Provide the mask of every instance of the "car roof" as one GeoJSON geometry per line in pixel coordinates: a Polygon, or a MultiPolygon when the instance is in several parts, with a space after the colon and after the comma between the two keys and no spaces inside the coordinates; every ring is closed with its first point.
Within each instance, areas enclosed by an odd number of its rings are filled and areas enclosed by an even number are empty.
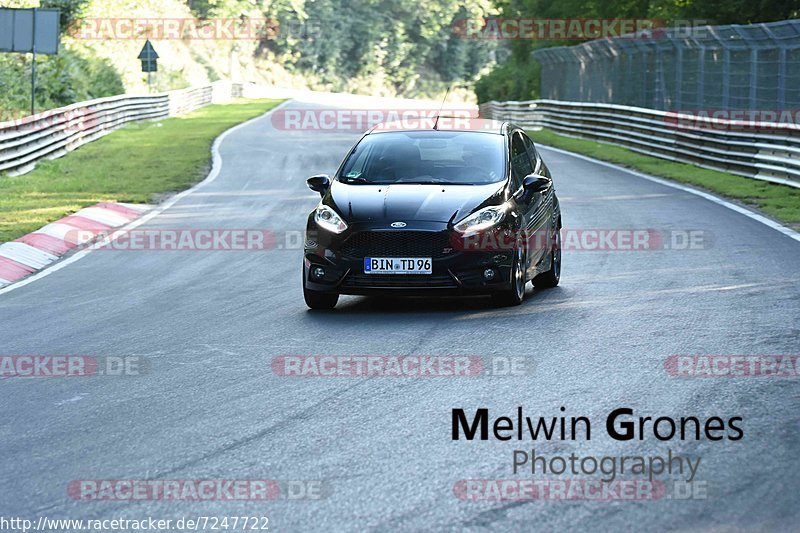
{"type": "Polygon", "coordinates": [[[475,132],[505,135],[518,128],[507,121],[500,121],[489,119],[466,117],[439,116],[438,118],[432,117],[428,120],[414,122],[425,122],[421,124],[417,123],[410,125],[405,121],[395,121],[380,123],[368,130],[366,134],[383,133],[402,131],[458,131],[475,132]]]}

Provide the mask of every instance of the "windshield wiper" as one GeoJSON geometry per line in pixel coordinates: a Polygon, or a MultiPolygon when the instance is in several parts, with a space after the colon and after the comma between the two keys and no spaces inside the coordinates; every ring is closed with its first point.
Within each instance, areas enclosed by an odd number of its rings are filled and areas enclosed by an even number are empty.
{"type": "Polygon", "coordinates": [[[358,176],[360,177],[345,177],[341,178],[346,182],[344,183],[359,183],[366,184],[371,183],[370,181],[363,177],[358,176]]]}
{"type": "Polygon", "coordinates": [[[430,180],[410,181],[397,181],[392,184],[421,184],[419,185],[433,184],[437,185],[444,184],[454,184],[451,182],[446,180],[434,179],[428,179],[430,180]]]}

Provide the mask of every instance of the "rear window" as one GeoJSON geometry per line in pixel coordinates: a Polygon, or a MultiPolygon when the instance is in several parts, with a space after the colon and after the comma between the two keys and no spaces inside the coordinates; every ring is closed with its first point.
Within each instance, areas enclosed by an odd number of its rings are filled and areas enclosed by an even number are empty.
{"type": "Polygon", "coordinates": [[[477,185],[499,182],[505,178],[505,150],[504,137],[500,135],[474,132],[428,131],[374,133],[365,137],[347,159],[338,178],[342,183],[361,184],[436,184],[477,185]]]}

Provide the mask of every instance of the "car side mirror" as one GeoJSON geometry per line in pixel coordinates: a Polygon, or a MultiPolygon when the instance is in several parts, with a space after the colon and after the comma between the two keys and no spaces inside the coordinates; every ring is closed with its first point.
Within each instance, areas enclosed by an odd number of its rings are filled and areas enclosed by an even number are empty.
{"type": "Polygon", "coordinates": [[[330,186],[331,181],[328,175],[321,174],[313,176],[307,179],[307,186],[313,191],[320,193],[321,196],[323,196],[330,186]]]}
{"type": "Polygon", "coordinates": [[[540,174],[533,173],[524,178],[522,186],[522,193],[520,196],[520,201],[526,203],[530,201],[535,193],[540,193],[545,191],[552,186],[552,179],[540,174]]]}
{"type": "Polygon", "coordinates": [[[531,193],[540,193],[552,186],[552,179],[540,174],[533,173],[525,177],[523,181],[523,187],[525,191],[529,191],[531,193]]]}

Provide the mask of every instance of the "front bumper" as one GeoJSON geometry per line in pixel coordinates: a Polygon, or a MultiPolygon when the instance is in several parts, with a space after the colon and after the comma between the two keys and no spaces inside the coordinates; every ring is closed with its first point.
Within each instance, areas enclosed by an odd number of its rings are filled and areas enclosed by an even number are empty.
{"type": "Polygon", "coordinates": [[[414,227],[400,230],[354,226],[340,237],[321,231],[309,231],[306,240],[303,273],[306,288],[315,291],[355,295],[384,294],[388,293],[408,295],[456,294],[486,294],[511,289],[512,250],[464,251],[453,245],[455,235],[438,223],[417,223],[414,227]],[[432,274],[365,274],[364,257],[432,257],[432,274]],[[312,275],[312,270],[318,266],[324,267],[324,276],[320,279],[312,275]],[[494,277],[488,281],[483,275],[488,268],[494,271],[494,277]]]}

